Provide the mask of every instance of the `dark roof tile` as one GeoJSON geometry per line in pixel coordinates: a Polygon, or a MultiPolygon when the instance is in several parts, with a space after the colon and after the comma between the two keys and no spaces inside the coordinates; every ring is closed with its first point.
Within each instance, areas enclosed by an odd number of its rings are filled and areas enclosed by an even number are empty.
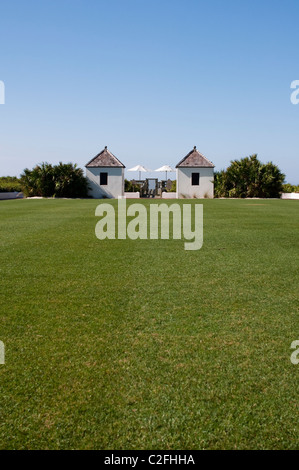
{"type": "Polygon", "coordinates": [[[194,149],[187,154],[176,166],[176,168],[184,167],[203,168],[214,168],[215,166],[214,164],[205,157],[194,147],[194,149]]]}
{"type": "Polygon", "coordinates": [[[105,147],[102,151],[86,164],[87,169],[88,168],[105,167],[118,167],[125,168],[125,166],[105,147]]]}

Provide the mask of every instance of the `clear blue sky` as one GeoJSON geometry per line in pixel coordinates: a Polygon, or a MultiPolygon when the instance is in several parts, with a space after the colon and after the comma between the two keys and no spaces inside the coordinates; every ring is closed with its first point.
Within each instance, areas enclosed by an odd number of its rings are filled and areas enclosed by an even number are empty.
{"type": "Polygon", "coordinates": [[[272,161],[280,166],[290,182],[299,184],[299,107],[290,103],[290,83],[299,78],[299,0],[94,0],[0,0],[0,78],[6,85],[6,105],[0,105],[0,175],[19,175],[23,169],[41,162],[76,162],[82,167],[106,145],[129,168],[139,163],[154,168],[167,164],[174,165],[195,145],[220,169],[227,166],[230,160],[257,153],[262,161],[272,161]]]}

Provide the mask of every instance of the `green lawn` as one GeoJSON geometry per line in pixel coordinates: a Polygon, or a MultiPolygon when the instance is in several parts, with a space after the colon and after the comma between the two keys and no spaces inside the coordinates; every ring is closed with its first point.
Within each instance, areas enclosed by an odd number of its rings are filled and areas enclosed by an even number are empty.
{"type": "Polygon", "coordinates": [[[1,285],[0,290],[0,338],[6,345],[6,364],[0,367],[0,448],[17,449],[299,449],[298,402],[299,367],[290,364],[291,343],[299,338],[298,303],[299,268],[299,203],[295,201],[204,200],[204,247],[199,251],[185,252],[182,241],[98,240],[94,232],[97,219],[94,215],[98,200],[21,200],[0,202],[1,285]]]}

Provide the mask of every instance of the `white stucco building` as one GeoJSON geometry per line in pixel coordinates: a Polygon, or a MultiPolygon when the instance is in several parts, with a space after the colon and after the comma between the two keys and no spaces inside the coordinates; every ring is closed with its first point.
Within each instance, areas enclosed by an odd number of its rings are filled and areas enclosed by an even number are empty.
{"type": "Polygon", "coordinates": [[[205,157],[195,148],[185,156],[177,165],[177,198],[214,198],[214,164],[205,157]]]}
{"type": "Polygon", "coordinates": [[[89,195],[96,199],[103,198],[117,198],[124,195],[124,172],[125,166],[106,148],[86,164],[86,175],[90,188],[89,195]]]}

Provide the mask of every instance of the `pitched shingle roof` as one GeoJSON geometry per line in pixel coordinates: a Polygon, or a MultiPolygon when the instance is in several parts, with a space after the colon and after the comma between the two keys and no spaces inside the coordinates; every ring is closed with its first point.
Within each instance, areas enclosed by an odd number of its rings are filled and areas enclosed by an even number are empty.
{"type": "Polygon", "coordinates": [[[187,154],[176,166],[176,168],[183,167],[188,167],[207,168],[214,168],[215,166],[214,164],[205,157],[194,147],[194,149],[187,154]]]}
{"type": "Polygon", "coordinates": [[[125,166],[108,150],[106,145],[106,147],[102,151],[86,164],[87,169],[88,168],[103,167],[120,167],[125,168],[125,166]]]}

